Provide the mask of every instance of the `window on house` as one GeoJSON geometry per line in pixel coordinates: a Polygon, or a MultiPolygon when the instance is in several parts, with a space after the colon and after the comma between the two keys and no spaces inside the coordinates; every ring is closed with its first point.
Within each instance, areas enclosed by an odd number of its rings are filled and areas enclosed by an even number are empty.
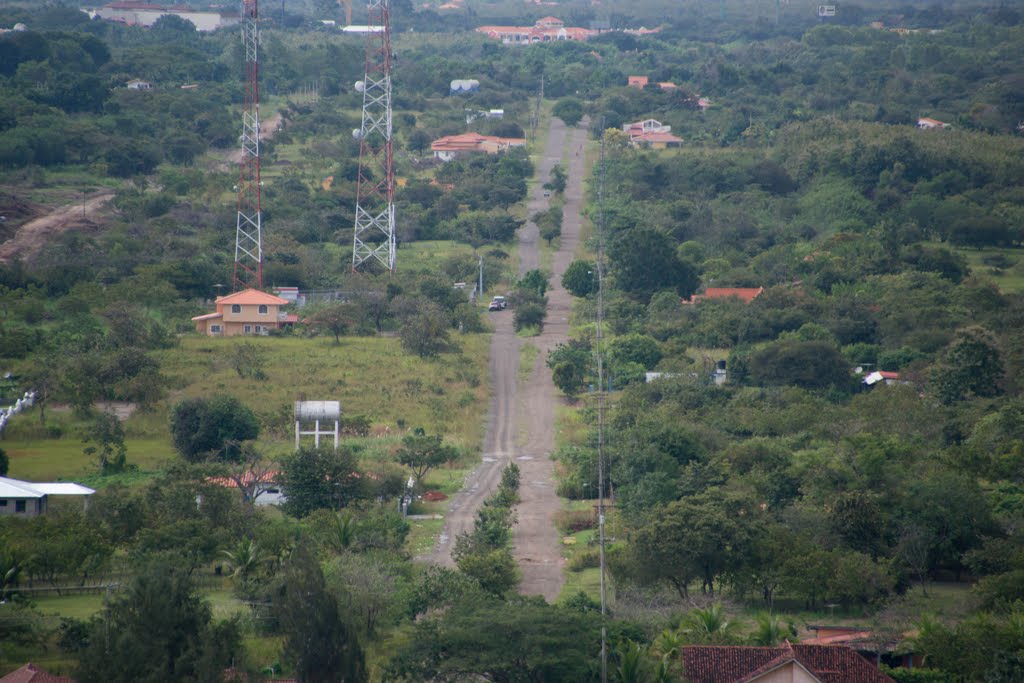
{"type": "Polygon", "coordinates": [[[8,503],[7,499],[0,499],[0,507],[7,507],[8,503]]]}
{"type": "Polygon", "coordinates": [[[220,325],[212,325],[211,328],[211,332],[219,334],[222,330],[220,325]]]}
{"type": "Polygon", "coordinates": [[[252,326],[250,325],[245,325],[244,328],[244,333],[247,334],[251,334],[252,332],[252,326]]]}
{"type": "Polygon", "coordinates": [[[255,325],[255,330],[256,334],[262,334],[263,330],[263,327],[259,325],[257,325],[256,327],[255,325]]]}
{"type": "Polygon", "coordinates": [[[237,304],[233,304],[231,307],[231,312],[234,313],[241,313],[241,305],[237,304]]]}
{"type": "Polygon", "coordinates": [[[15,513],[22,513],[26,511],[26,500],[15,500],[15,513]]]}
{"type": "Polygon", "coordinates": [[[268,314],[268,306],[266,305],[259,305],[258,308],[258,314],[263,315],[268,314]]]}

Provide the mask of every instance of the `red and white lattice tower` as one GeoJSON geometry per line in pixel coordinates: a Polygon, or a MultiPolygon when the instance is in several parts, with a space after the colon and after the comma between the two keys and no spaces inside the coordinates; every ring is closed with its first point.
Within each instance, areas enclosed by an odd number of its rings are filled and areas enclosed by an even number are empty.
{"type": "Polygon", "coordinates": [[[240,170],[238,185],[238,205],[233,283],[233,292],[248,288],[262,289],[262,269],[263,265],[261,208],[259,91],[258,86],[258,53],[259,37],[257,0],[242,0],[242,34],[246,63],[246,83],[242,125],[240,170]]]}
{"type": "Polygon", "coordinates": [[[368,0],[368,31],[364,80],[356,83],[356,89],[364,94],[361,127],[352,133],[360,142],[360,154],[354,231],[353,270],[358,270],[365,262],[375,260],[390,272],[395,270],[395,254],[394,175],[392,155],[392,111],[390,29],[389,22],[389,0],[368,0]]]}

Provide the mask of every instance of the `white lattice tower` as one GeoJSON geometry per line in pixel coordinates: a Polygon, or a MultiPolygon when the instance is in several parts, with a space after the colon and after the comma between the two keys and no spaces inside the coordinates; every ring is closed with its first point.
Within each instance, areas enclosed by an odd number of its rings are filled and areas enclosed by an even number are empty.
{"type": "Polygon", "coordinates": [[[263,266],[261,205],[259,92],[258,83],[258,54],[259,36],[257,0],[242,0],[242,34],[246,63],[245,67],[246,75],[245,99],[242,118],[241,155],[238,186],[238,205],[233,283],[233,291],[249,288],[262,288],[262,270],[263,266]]]}
{"type": "Polygon", "coordinates": [[[391,60],[389,14],[389,0],[370,0],[368,4],[368,31],[364,80],[357,83],[355,88],[363,93],[363,102],[361,126],[353,134],[360,140],[360,152],[354,232],[353,267],[354,272],[368,261],[376,261],[392,273],[395,268],[395,252],[394,177],[392,150],[391,60]]]}

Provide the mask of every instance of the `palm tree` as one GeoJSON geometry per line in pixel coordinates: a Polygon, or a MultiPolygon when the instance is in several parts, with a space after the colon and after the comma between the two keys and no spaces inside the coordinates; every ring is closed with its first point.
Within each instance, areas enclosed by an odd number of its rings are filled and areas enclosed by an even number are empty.
{"type": "Polygon", "coordinates": [[[784,639],[795,636],[792,625],[785,626],[779,617],[766,613],[756,616],[757,624],[757,628],[750,638],[751,645],[764,646],[775,646],[781,643],[784,639]]]}
{"type": "Polygon", "coordinates": [[[737,640],[736,636],[737,624],[728,619],[720,603],[715,603],[704,609],[695,609],[686,615],[682,625],[681,630],[687,641],[692,643],[725,645],[732,644],[737,640]]]}
{"type": "Polygon", "coordinates": [[[228,563],[231,577],[236,583],[236,589],[242,597],[251,598],[255,593],[255,587],[256,575],[269,559],[253,539],[239,541],[233,550],[221,551],[228,563]]]}
{"type": "Polygon", "coordinates": [[[357,530],[357,524],[353,515],[348,512],[337,512],[334,519],[327,532],[329,536],[327,540],[334,550],[340,553],[348,549],[352,544],[355,539],[357,530]]]}
{"type": "Polygon", "coordinates": [[[631,640],[626,640],[617,646],[616,655],[617,663],[613,671],[616,683],[648,683],[650,679],[648,672],[649,667],[646,658],[646,648],[631,640]]]}

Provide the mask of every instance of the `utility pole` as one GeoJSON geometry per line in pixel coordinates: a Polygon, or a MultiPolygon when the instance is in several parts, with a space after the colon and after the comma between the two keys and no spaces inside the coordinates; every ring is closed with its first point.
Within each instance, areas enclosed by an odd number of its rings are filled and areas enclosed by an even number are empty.
{"type": "Polygon", "coordinates": [[[604,494],[605,484],[603,416],[604,401],[603,352],[602,346],[603,334],[603,235],[604,210],[603,203],[605,172],[605,145],[603,135],[600,149],[598,195],[598,215],[597,228],[598,244],[596,266],[598,285],[598,297],[596,319],[596,347],[598,380],[597,409],[598,441],[597,445],[598,465],[598,485],[599,543],[600,578],[600,597],[602,621],[601,630],[601,683],[608,683],[607,668],[607,630],[605,621],[607,614],[605,550],[605,515],[604,494]]]}
{"type": "Polygon", "coordinates": [[[479,283],[478,289],[479,295],[482,301],[484,290],[483,264],[482,256],[479,256],[479,283]]]}

